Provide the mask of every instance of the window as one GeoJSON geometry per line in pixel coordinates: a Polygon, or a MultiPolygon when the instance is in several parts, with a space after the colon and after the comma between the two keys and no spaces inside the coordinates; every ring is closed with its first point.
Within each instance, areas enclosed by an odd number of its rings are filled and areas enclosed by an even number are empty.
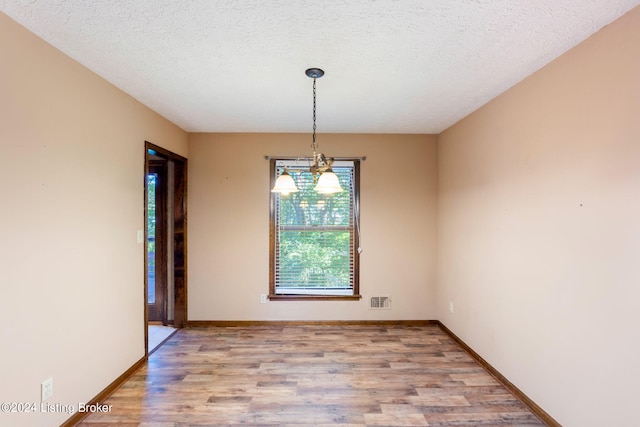
{"type": "Polygon", "coordinates": [[[285,196],[271,192],[270,218],[270,299],[359,299],[359,160],[336,160],[331,167],[339,179],[344,192],[324,195],[314,191],[313,177],[304,161],[297,160],[271,159],[271,188],[284,165],[297,184],[299,191],[285,196]]]}

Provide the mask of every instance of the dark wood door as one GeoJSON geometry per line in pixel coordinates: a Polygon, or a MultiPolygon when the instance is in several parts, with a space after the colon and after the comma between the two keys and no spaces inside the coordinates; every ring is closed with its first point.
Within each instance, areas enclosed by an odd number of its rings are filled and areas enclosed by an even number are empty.
{"type": "Polygon", "coordinates": [[[150,160],[147,177],[147,258],[148,320],[167,324],[168,301],[167,296],[168,292],[167,251],[167,209],[168,185],[167,162],[163,160],[150,160]]]}

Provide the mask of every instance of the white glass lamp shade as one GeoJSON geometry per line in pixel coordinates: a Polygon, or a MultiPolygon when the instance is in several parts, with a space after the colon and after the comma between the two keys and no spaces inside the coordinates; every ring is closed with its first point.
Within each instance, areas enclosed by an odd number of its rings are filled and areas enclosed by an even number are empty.
{"type": "Polygon", "coordinates": [[[293,179],[285,169],[281,175],[277,179],[273,189],[270,191],[279,193],[285,196],[293,192],[297,192],[299,191],[293,179]]]}
{"type": "Polygon", "coordinates": [[[314,188],[318,193],[325,194],[329,194],[338,193],[344,191],[340,184],[337,175],[330,169],[325,172],[321,174],[318,180],[316,187],[314,188]]]}

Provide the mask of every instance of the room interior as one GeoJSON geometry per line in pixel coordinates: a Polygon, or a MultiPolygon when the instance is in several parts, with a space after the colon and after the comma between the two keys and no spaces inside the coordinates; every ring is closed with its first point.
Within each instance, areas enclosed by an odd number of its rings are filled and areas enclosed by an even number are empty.
{"type": "MultiPolygon", "coordinates": [[[[637,328],[639,321],[640,177],[640,9],[634,4],[598,31],[440,131],[417,133],[318,130],[321,149],[334,156],[367,156],[362,166],[362,216],[361,301],[259,301],[268,290],[269,163],[264,156],[302,155],[309,150],[310,118],[305,114],[294,120],[300,130],[188,131],[48,43],[4,13],[0,14],[0,147],[3,211],[0,229],[4,296],[0,302],[2,353],[0,400],[39,402],[43,379],[54,378],[54,399],[61,402],[87,402],[145,359],[144,249],[137,237],[143,228],[145,141],[188,159],[187,322],[370,321],[438,320],[550,415],[564,426],[631,425],[640,396],[638,387],[640,351],[637,328]],[[370,310],[368,297],[382,294],[394,297],[392,310],[370,310]]],[[[60,425],[70,414],[2,414],[13,425],[60,425]]],[[[308,107],[308,79],[302,75],[293,92],[300,90],[300,105],[308,107]]]]}

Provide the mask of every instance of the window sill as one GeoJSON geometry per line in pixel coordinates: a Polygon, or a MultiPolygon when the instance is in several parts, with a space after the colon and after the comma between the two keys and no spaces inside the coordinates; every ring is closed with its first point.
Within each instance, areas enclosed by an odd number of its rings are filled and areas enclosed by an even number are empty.
{"type": "Polygon", "coordinates": [[[272,301],[289,301],[296,300],[294,301],[315,300],[359,300],[363,297],[360,295],[311,295],[280,294],[276,295],[269,295],[268,299],[272,301]]]}

